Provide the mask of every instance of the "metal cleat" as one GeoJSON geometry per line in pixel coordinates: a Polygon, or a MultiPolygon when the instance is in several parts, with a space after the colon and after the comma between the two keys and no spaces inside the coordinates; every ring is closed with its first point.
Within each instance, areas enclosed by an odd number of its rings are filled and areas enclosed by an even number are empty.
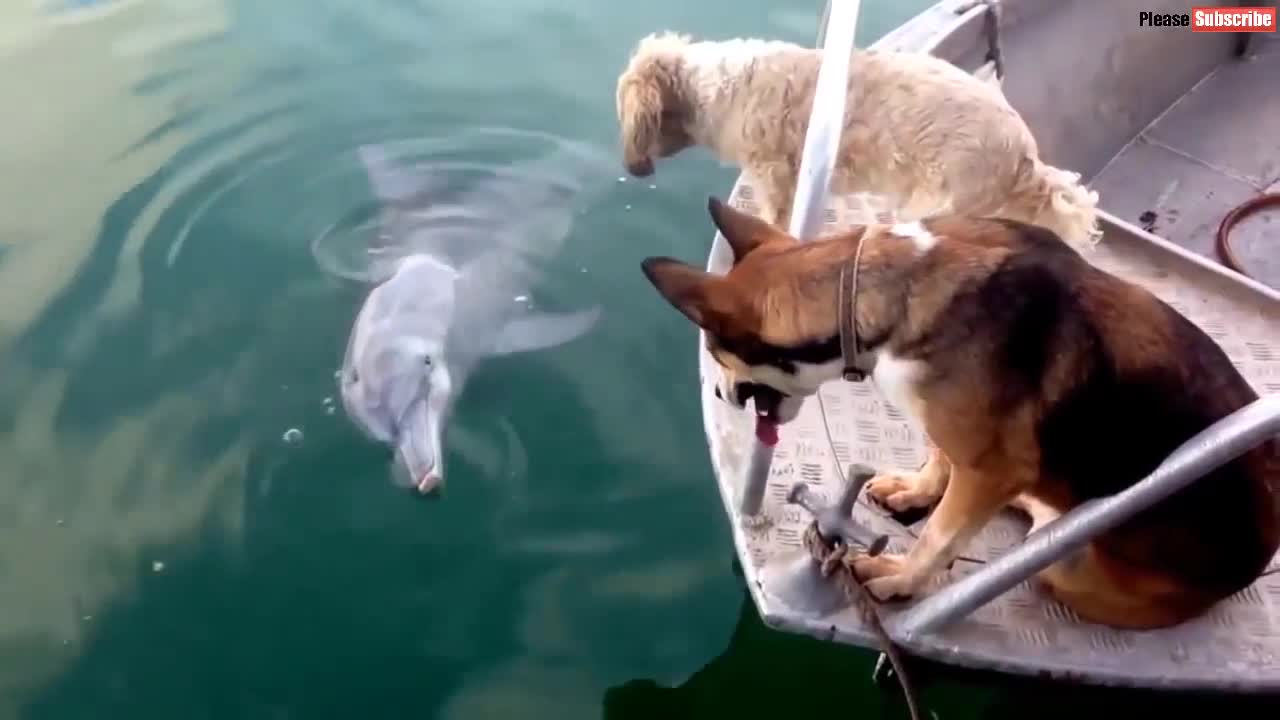
{"type": "Polygon", "coordinates": [[[825,506],[805,483],[796,483],[788,494],[787,502],[801,506],[814,516],[819,533],[825,538],[838,539],[849,548],[857,547],[864,548],[869,556],[874,556],[883,551],[888,542],[888,536],[876,534],[853,519],[852,515],[853,507],[864,486],[877,473],[865,465],[851,465],[846,474],[846,483],[842,493],[834,505],[825,506]]]}
{"type": "MultiPolygon", "coordinates": [[[[796,483],[788,494],[787,503],[801,506],[814,516],[818,532],[824,539],[837,539],[848,548],[862,548],[872,557],[883,551],[888,542],[888,536],[875,534],[852,518],[853,507],[863,487],[876,473],[864,465],[852,465],[847,471],[845,487],[836,503],[828,506],[803,483],[796,483]]],[[[850,600],[838,586],[822,575],[818,562],[806,550],[791,558],[763,567],[760,572],[761,589],[797,611],[823,617],[849,604],[850,600]]]]}

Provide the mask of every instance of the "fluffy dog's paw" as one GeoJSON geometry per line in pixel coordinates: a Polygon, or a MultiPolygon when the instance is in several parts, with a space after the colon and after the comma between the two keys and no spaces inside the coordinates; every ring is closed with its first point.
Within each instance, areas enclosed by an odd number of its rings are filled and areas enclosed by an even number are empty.
{"type": "Polygon", "coordinates": [[[916,509],[927,509],[939,500],[940,495],[927,487],[919,473],[894,473],[878,475],[867,482],[866,491],[869,497],[887,509],[894,512],[905,512],[916,509]]]}
{"type": "Polygon", "coordinates": [[[905,571],[906,564],[904,556],[893,554],[882,554],[874,557],[862,556],[853,561],[853,569],[855,574],[865,587],[879,601],[903,600],[911,598],[918,589],[920,583],[905,571]]]}

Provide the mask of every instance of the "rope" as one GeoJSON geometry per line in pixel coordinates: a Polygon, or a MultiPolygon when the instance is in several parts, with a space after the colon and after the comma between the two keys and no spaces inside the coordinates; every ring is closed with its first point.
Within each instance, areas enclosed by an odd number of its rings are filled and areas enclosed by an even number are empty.
{"type": "Polygon", "coordinates": [[[1230,243],[1230,232],[1239,221],[1264,209],[1274,206],[1280,206],[1280,193],[1268,193],[1253,197],[1232,209],[1222,220],[1217,231],[1215,242],[1215,249],[1222,263],[1231,269],[1251,279],[1256,279],[1243,268],[1230,243]]]}
{"type": "Polygon", "coordinates": [[[874,599],[857,578],[852,569],[852,561],[847,547],[842,544],[828,544],[819,533],[816,519],[805,532],[802,541],[814,560],[819,563],[822,577],[831,577],[847,598],[859,605],[865,620],[875,634],[897,677],[912,720],[921,720],[916,691],[905,669],[905,665],[895,644],[885,629],[877,611],[874,599]]]}

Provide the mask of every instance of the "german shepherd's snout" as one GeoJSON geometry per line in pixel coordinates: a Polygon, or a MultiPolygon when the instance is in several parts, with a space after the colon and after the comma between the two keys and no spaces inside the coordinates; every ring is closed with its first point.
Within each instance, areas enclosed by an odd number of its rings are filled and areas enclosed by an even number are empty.
{"type": "Polygon", "coordinates": [[[746,403],[754,398],[757,412],[776,416],[779,407],[786,395],[774,388],[763,384],[752,382],[738,382],[733,385],[730,398],[725,398],[719,385],[715,388],[715,398],[729,402],[738,407],[745,407],[746,403]]]}

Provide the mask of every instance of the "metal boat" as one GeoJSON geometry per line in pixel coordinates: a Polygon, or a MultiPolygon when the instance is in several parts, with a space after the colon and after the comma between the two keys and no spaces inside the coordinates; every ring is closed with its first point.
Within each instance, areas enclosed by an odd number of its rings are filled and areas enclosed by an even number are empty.
{"type": "MultiPolygon", "coordinates": [[[[1027,538],[1025,521],[1011,512],[988,527],[925,595],[910,603],[879,605],[887,633],[908,653],[962,666],[1111,685],[1256,692],[1280,690],[1280,560],[1250,587],[1195,620],[1162,631],[1132,632],[1091,625],[1032,587],[1027,578],[1084,543],[1280,430],[1280,223],[1266,221],[1280,191],[1280,35],[1272,33],[1209,33],[1140,24],[1140,13],[1186,13],[1188,4],[1158,0],[943,0],[879,39],[872,47],[931,53],[997,83],[1031,127],[1045,161],[1078,173],[1100,196],[1103,237],[1089,260],[1148,288],[1198,324],[1220,343],[1262,398],[1187,442],[1152,474],[1127,492],[1081,507],[1027,538]]],[[[756,441],[751,410],[733,407],[714,396],[716,367],[699,338],[702,403],[710,454],[750,594],[764,621],[773,628],[871,648],[879,645],[859,608],[834,594],[800,543],[816,512],[829,520],[849,465],[914,471],[924,460],[928,441],[869,383],[831,382],[807,402],[772,450],[756,441]],[[810,493],[804,508],[792,492],[802,485],[810,493]]],[[[824,9],[817,40],[824,53],[793,212],[792,232],[804,240],[893,213],[874,195],[827,197],[832,151],[845,105],[845,78],[859,5],[855,0],[831,0],[824,9]]],[[[861,499],[841,527],[890,536],[889,550],[902,551],[916,528],[901,526],[861,499]]],[[[712,273],[728,270],[732,255],[718,232],[706,265],[712,273]]],[[[750,212],[755,210],[749,178],[739,177],[729,202],[750,212]]]]}

